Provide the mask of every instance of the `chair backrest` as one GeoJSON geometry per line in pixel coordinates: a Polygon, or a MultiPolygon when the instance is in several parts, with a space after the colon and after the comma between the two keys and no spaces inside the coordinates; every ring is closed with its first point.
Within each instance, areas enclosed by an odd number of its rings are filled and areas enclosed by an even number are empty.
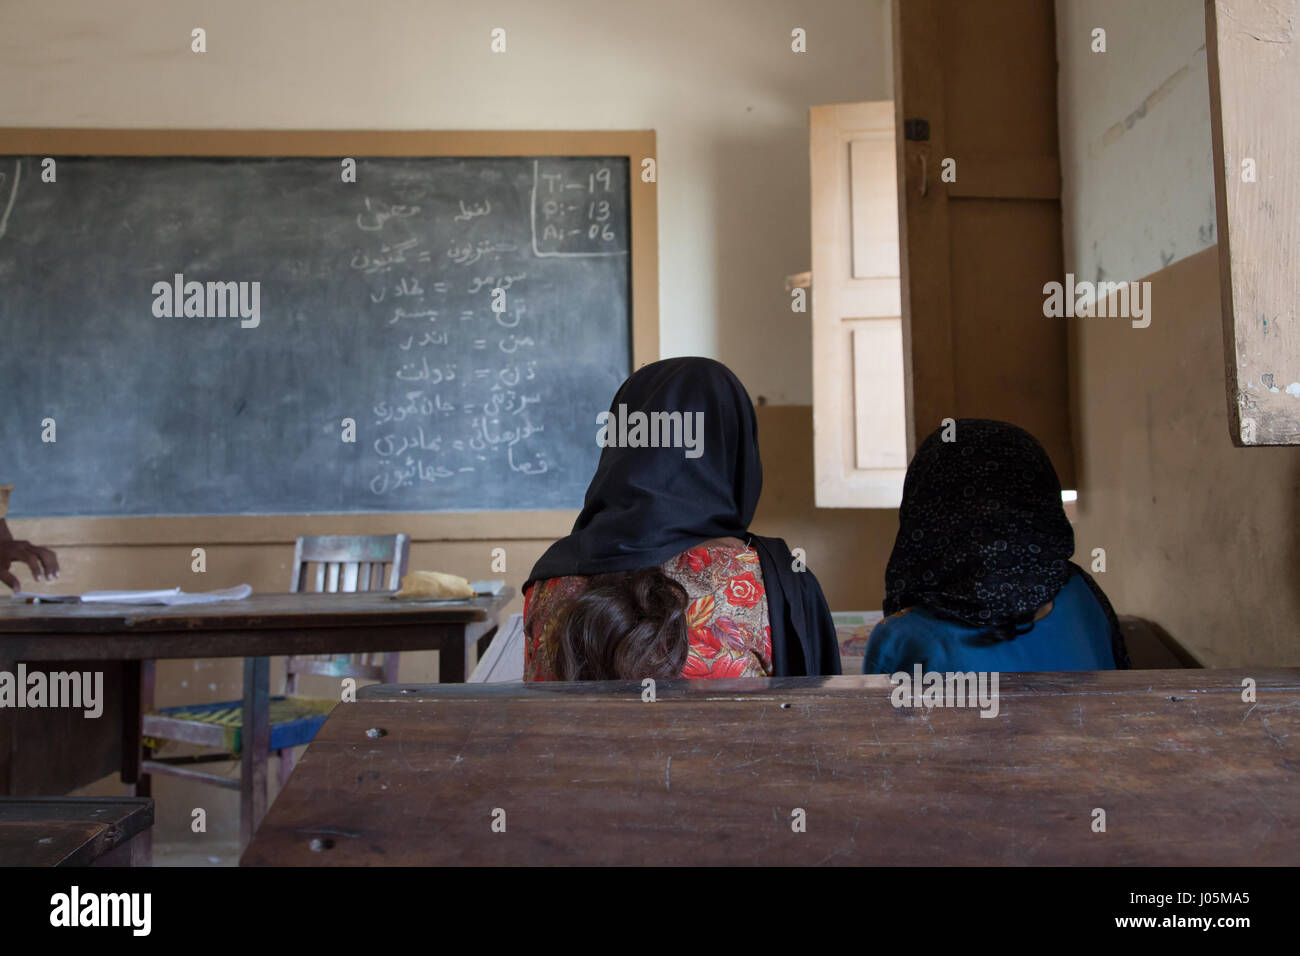
{"type": "MultiPolygon", "coordinates": [[[[296,542],[290,590],[295,593],[308,591],[338,593],[378,590],[397,590],[408,569],[410,538],[405,534],[387,535],[335,535],[299,537],[296,542]]],[[[284,694],[296,693],[298,675],[307,673],[335,677],[347,677],[396,683],[398,655],[394,653],[364,653],[347,655],[300,655],[286,657],[284,694]]]]}
{"type": "Polygon", "coordinates": [[[333,593],[378,590],[397,590],[409,564],[409,536],[404,534],[387,535],[335,535],[299,537],[296,542],[290,591],[295,593],[308,590],[333,593]],[[314,587],[308,588],[311,565],[315,565],[314,587]]]}

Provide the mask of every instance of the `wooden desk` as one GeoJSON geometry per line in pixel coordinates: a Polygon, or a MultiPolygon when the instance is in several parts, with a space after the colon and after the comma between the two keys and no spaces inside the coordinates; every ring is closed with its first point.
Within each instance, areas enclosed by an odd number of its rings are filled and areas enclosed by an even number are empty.
{"type": "Polygon", "coordinates": [[[642,703],[639,685],[629,683],[373,687],[333,710],[243,857],[244,865],[475,864],[1043,864],[1065,865],[1294,864],[1300,859],[1300,669],[1244,672],[1215,670],[1001,675],[999,717],[982,719],[976,709],[895,709],[885,676],[729,681],[662,681],[656,703],[642,703]],[[1243,703],[1241,679],[1258,681],[1257,702],[1243,703]],[[1106,810],[1107,832],[1092,832],[1094,807],[1106,810]],[[506,833],[492,832],[494,808],[506,810],[506,833]],[[792,812],[806,811],[806,833],[792,832],[792,812]]]}
{"type": "MultiPolygon", "coordinates": [[[[423,604],[393,600],[388,592],[329,594],[255,594],[243,600],[206,605],[174,606],[83,604],[29,604],[18,601],[0,601],[0,668],[12,671],[15,662],[27,663],[29,672],[62,662],[127,662],[122,666],[121,776],[141,797],[150,794],[149,775],[141,772],[140,716],[153,705],[152,661],[167,658],[244,657],[244,725],[241,770],[255,781],[251,803],[240,808],[245,842],[266,810],[266,748],[269,743],[269,656],[439,649],[441,680],[463,682],[468,648],[491,637],[499,610],[513,597],[509,588],[499,595],[452,605],[423,604]]],[[[0,747],[0,781],[6,793],[11,747],[0,747]]]]}
{"type": "Polygon", "coordinates": [[[150,798],[85,797],[81,798],[0,798],[0,866],[50,866],[127,865],[141,862],[140,856],[132,850],[145,845],[145,839],[134,839],[147,832],[154,822],[154,804],[150,798]]]}

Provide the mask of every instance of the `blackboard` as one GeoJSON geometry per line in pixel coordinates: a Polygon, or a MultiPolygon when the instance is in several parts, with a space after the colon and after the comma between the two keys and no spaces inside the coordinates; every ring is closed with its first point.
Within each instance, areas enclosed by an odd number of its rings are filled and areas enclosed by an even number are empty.
{"type": "Polygon", "coordinates": [[[14,516],[70,516],[525,510],[578,508],[598,457],[596,414],[605,408],[631,366],[628,156],[356,157],[354,183],[340,158],[117,156],[55,158],[54,182],[42,182],[42,156],[0,157],[0,480],[15,482],[14,516]]]}

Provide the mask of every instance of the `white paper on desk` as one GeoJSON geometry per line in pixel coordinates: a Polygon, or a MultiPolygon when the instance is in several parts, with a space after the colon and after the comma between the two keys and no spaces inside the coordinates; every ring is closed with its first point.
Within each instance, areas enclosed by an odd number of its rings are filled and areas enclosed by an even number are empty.
{"type": "Polygon", "coordinates": [[[169,605],[211,604],[227,601],[242,600],[252,594],[252,587],[246,584],[241,584],[233,587],[205,592],[188,592],[178,591],[174,594],[164,598],[163,603],[169,605]]]}
{"type": "Polygon", "coordinates": [[[175,596],[180,593],[180,587],[162,590],[114,590],[85,592],[80,596],[83,603],[157,604],[166,604],[166,598],[175,596]]]}
{"type": "Polygon", "coordinates": [[[167,606],[217,603],[225,601],[244,599],[252,593],[252,588],[245,583],[234,587],[206,592],[184,592],[179,588],[156,590],[94,591],[78,595],[41,594],[22,592],[15,594],[15,598],[37,599],[42,602],[71,603],[103,603],[145,605],[163,605],[167,606]]]}

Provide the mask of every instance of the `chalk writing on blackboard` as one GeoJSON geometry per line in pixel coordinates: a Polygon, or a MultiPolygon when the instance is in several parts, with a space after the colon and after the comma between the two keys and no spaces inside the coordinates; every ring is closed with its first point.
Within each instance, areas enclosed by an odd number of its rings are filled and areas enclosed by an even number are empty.
{"type": "Polygon", "coordinates": [[[584,178],[576,179],[572,161],[565,163],[537,159],[533,161],[534,176],[531,206],[533,253],[540,257],[582,257],[627,255],[627,244],[624,229],[613,217],[616,188],[611,166],[594,163],[584,178]]]}
{"type": "Polygon", "coordinates": [[[502,468],[524,476],[544,475],[552,467],[546,452],[527,440],[545,431],[542,391],[536,379],[536,361],[527,357],[538,342],[528,331],[530,318],[526,298],[528,271],[500,269],[502,256],[519,252],[519,246],[505,238],[511,223],[493,215],[491,199],[457,197],[454,210],[428,206],[427,215],[442,218],[449,240],[442,263],[432,261],[423,239],[431,231],[420,226],[427,210],[366,196],[356,222],[359,230],[383,235],[362,239],[349,264],[364,276],[391,273],[397,281],[369,290],[368,299],[375,305],[397,351],[389,372],[402,390],[400,399],[387,392],[374,403],[373,466],[366,486],[375,496],[387,496],[401,489],[444,483],[460,476],[502,468]],[[429,263],[448,278],[429,283],[410,273],[421,263],[429,263]],[[444,303],[448,294],[474,307],[460,309],[453,323],[444,303]],[[384,300],[390,294],[404,304],[390,309],[384,300]],[[417,231],[406,239],[397,235],[408,226],[417,231]]]}
{"type": "MultiPolygon", "coordinates": [[[[21,170],[21,160],[15,160],[12,178],[12,183],[7,191],[8,195],[3,210],[0,214],[0,238],[4,238],[8,221],[17,193],[21,170]]],[[[4,196],[6,172],[0,170],[0,197],[4,196]]]]}
{"type": "Polygon", "coordinates": [[[7,342],[0,365],[0,446],[13,473],[29,476],[23,506],[33,515],[267,514],[577,509],[600,455],[588,425],[631,368],[629,165],[620,156],[412,157],[357,158],[357,185],[341,186],[334,158],[61,157],[59,188],[29,188],[42,158],[0,156],[0,214],[7,228],[0,246],[0,326],[7,342]],[[261,323],[250,333],[234,322],[177,321],[155,316],[143,291],[167,278],[178,276],[204,288],[206,313],[208,284],[259,283],[261,323]],[[26,424],[56,412],[76,439],[48,445],[31,440],[26,424]],[[339,443],[337,422],[355,418],[357,443],[339,443]]]}

